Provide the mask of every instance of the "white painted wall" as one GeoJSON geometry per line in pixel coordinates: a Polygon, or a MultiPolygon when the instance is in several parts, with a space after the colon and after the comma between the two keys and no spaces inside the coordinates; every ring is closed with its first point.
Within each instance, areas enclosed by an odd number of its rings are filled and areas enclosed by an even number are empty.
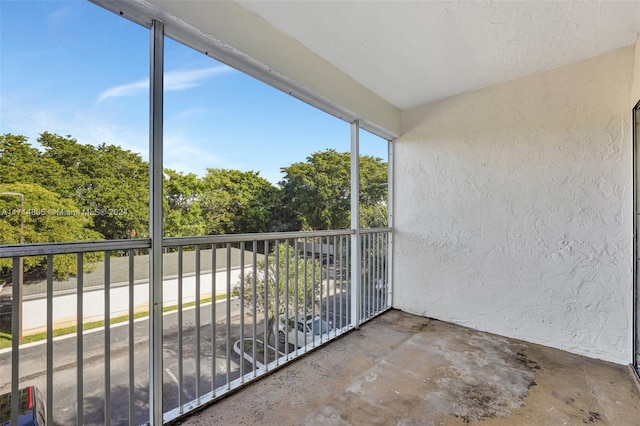
{"type": "MultiPolygon", "coordinates": [[[[46,297],[27,298],[23,303],[23,335],[30,335],[46,331],[47,318],[46,297]]],[[[53,329],[76,325],[77,298],[75,293],[67,292],[61,292],[53,296],[53,329]]],[[[87,287],[83,294],[83,317],[85,322],[104,320],[104,288],[97,288],[87,287]]],[[[110,289],[110,314],[112,318],[128,314],[129,304],[129,286],[115,286],[110,289]]],[[[163,284],[163,296],[164,306],[178,306],[178,277],[165,277],[163,284]]],[[[149,289],[148,282],[141,282],[134,285],[134,312],[148,311],[149,289]]],[[[195,281],[195,274],[183,277],[182,304],[195,301],[196,292],[195,281]]],[[[200,274],[200,296],[204,298],[212,295],[212,276],[210,272],[200,274]]],[[[226,294],[227,270],[216,271],[216,295],[226,294]]],[[[232,287],[240,280],[241,268],[230,270],[230,280],[232,287]]]]}
{"type": "Polygon", "coordinates": [[[632,144],[629,96],[634,76],[634,46],[570,65],[403,112],[403,135],[395,143],[394,308],[622,364],[632,362],[632,144]]]}

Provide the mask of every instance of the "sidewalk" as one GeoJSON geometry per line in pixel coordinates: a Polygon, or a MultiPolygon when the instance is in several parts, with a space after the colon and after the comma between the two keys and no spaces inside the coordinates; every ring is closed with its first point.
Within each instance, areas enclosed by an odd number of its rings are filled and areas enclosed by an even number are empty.
{"type": "MultiPolygon", "coordinates": [[[[129,281],[129,256],[115,257],[110,258],[111,287],[126,286],[129,281]]],[[[89,265],[94,268],[84,272],[83,285],[86,290],[92,287],[104,287],[104,278],[105,270],[103,260],[89,265]]],[[[148,282],[149,273],[149,257],[146,253],[134,257],[134,283],[148,282]]],[[[35,281],[25,282],[23,293],[24,300],[29,300],[35,298],[46,297],[46,279],[35,281]]],[[[165,280],[178,275],[178,252],[172,252],[163,254],[163,275],[165,280]]],[[[74,293],[77,286],[77,277],[73,276],[63,280],[54,280],[53,285],[54,293],[72,290],[74,293]]],[[[183,276],[193,275],[195,271],[195,251],[183,251],[183,276]]],[[[212,265],[212,249],[201,250],[201,274],[211,273],[212,265]]],[[[227,259],[227,248],[218,248],[216,252],[216,270],[226,269],[227,259]]],[[[236,248],[230,248],[230,259],[231,269],[240,268],[240,250],[236,248]]],[[[0,292],[0,296],[11,297],[12,286],[6,285],[0,292]]],[[[250,266],[252,259],[252,252],[245,250],[245,265],[250,266]]]]}

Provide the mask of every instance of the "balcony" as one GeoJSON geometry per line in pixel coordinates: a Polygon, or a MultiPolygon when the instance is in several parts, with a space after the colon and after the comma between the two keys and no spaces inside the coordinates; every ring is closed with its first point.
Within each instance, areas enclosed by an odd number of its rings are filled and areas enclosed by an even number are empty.
{"type": "Polygon", "coordinates": [[[16,423],[24,400],[53,424],[218,423],[343,423],[450,424],[482,421],[488,424],[639,424],[637,380],[640,369],[640,138],[640,4],[633,2],[407,2],[403,8],[389,2],[310,2],[90,0],[97,5],[146,29],[149,37],[149,203],[148,239],[0,246],[0,257],[12,259],[15,284],[22,259],[33,256],[47,259],[38,293],[21,295],[20,285],[4,289],[1,325],[10,336],[10,347],[0,351],[0,393],[11,393],[11,402],[0,401],[0,414],[16,423]],[[351,126],[350,230],[164,238],[163,224],[164,114],[165,44],[168,39],[215,59],[343,121],[351,126]],[[359,229],[359,133],[362,129],[387,141],[389,229],[359,229]],[[52,262],[72,262],[80,273],[62,284],[53,278],[52,262]],[[23,330],[41,334],[39,342],[19,341],[23,330]],[[41,389],[42,403],[25,390],[32,384],[41,389]],[[187,421],[189,413],[217,404],[187,421]]]}

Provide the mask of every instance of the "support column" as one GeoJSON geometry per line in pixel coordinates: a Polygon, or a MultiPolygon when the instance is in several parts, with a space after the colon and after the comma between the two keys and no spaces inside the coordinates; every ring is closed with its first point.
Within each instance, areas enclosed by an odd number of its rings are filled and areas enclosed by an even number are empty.
{"type": "Polygon", "coordinates": [[[388,141],[388,167],[387,190],[388,221],[387,225],[391,230],[389,237],[387,251],[387,305],[392,308],[393,304],[393,256],[394,216],[394,152],[394,144],[392,141],[388,141]]]}
{"type": "Polygon", "coordinates": [[[163,403],[162,399],[163,383],[163,339],[162,310],[163,296],[162,292],[163,276],[162,262],[163,244],[162,210],[163,204],[163,74],[164,54],[164,23],[154,20],[152,24],[150,48],[151,55],[150,66],[150,140],[149,163],[149,225],[151,245],[149,257],[149,298],[150,302],[149,319],[149,334],[150,338],[149,351],[150,368],[149,373],[149,419],[151,425],[163,425],[163,403]]]}
{"type": "Polygon", "coordinates": [[[359,124],[357,120],[351,124],[351,225],[351,229],[355,231],[351,236],[351,308],[351,326],[359,329],[361,314],[361,251],[359,213],[359,194],[360,190],[359,183],[359,124]]]}
{"type": "Polygon", "coordinates": [[[634,176],[633,187],[633,201],[634,205],[633,226],[634,233],[633,234],[634,243],[633,248],[633,285],[634,289],[633,308],[633,330],[632,361],[636,373],[640,378],[640,100],[635,106],[633,110],[633,172],[634,176]]]}

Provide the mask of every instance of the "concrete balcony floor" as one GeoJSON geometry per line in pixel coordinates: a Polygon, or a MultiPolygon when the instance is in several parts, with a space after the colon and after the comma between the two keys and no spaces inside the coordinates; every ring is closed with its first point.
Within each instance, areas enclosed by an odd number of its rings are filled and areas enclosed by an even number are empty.
{"type": "Polygon", "coordinates": [[[640,394],[626,367],[595,360],[554,349],[477,331],[392,310],[339,339],[264,378],[183,421],[187,425],[296,425],[450,425],[482,421],[482,425],[572,425],[590,423],[608,425],[640,425],[640,394]]]}

